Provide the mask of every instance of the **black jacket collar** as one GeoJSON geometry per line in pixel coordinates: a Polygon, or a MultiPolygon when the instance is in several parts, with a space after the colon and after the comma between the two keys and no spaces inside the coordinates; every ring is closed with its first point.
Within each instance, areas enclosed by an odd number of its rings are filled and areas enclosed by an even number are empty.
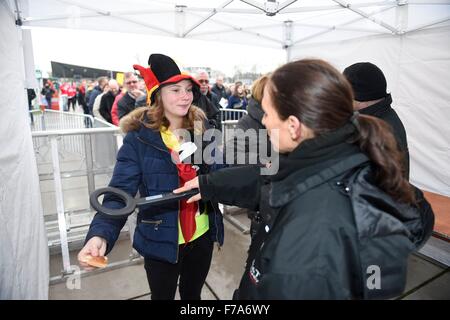
{"type": "Polygon", "coordinates": [[[331,177],[336,176],[348,170],[348,158],[355,156],[358,161],[367,161],[368,159],[361,151],[359,147],[352,142],[355,140],[356,129],[350,122],[339,129],[312,139],[306,140],[290,153],[286,156],[280,156],[279,169],[277,174],[269,178],[272,182],[272,188],[270,194],[270,206],[280,206],[285,204],[303,192],[330,179],[331,177]]]}
{"type": "Polygon", "coordinates": [[[297,197],[309,190],[343,174],[353,168],[357,167],[370,161],[366,155],[361,152],[349,156],[330,166],[306,178],[303,172],[299,171],[292,174],[282,181],[272,183],[272,188],[270,192],[269,203],[272,207],[280,207],[285,205],[297,197]]]}
{"type": "Polygon", "coordinates": [[[358,110],[361,114],[374,116],[380,118],[391,109],[392,98],[390,93],[384,99],[375,104],[365,108],[358,110]]]}

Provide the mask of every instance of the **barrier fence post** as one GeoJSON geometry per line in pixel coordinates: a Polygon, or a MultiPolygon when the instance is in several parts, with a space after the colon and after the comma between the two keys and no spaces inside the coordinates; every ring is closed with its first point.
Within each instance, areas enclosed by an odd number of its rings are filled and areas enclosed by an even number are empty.
{"type": "Polygon", "coordinates": [[[66,275],[72,272],[69,253],[67,235],[67,231],[63,193],[59,160],[58,145],[57,136],[50,136],[52,159],[53,169],[54,185],[58,219],[58,224],[60,236],[60,241],[63,263],[63,270],[66,275]]]}
{"type": "Polygon", "coordinates": [[[90,195],[95,189],[95,182],[93,170],[93,163],[92,144],[91,135],[89,134],[85,134],[84,137],[85,152],[86,168],[87,175],[88,191],[90,195]]]}

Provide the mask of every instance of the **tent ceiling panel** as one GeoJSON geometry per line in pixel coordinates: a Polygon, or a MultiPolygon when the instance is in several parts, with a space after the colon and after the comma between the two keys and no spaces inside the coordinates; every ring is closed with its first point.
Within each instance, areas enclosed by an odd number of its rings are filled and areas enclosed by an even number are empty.
{"type": "MultiPolygon", "coordinates": [[[[439,0],[427,1],[413,0],[409,1],[379,0],[281,0],[277,1],[249,0],[177,0],[173,1],[151,0],[97,0],[42,0],[29,2],[29,14],[23,16],[23,26],[40,26],[138,33],[205,40],[213,40],[279,48],[288,48],[291,44],[300,45],[313,42],[344,40],[372,34],[395,34],[407,32],[420,28],[441,26],[450,20],[450,1],[439,0]],[[290,28],[286,28],[286,21],[292,21],[290,28]],[[267,15],[272,5],[273,15],[267,15]],[[285,41],[288,33],[291,41],[285,41]]],[[[19,8],[24,0],[17,0],[19,8]]]]}
{"type": "Polygon", "coordinates": [[[341,30],[333,30],[328,32],[324,32],[320,34],[316,34],[315,36],[305,37],[298,40],[293,43],[298,44],[306,45],[313,44],[324,43],[335,42],[338,38],[340,42],[341,41],[359,38],[363,37],[367,37],[368,33],[366,32],[351,31],[341,30]]]}
{"type": "Polygon", "coordinates": [[[129,15],[146,12],[174,12],[174,6],[169,7],[165,4],[160,4],[151,2],[149,6],[149,1],[135,0],[129,2],[127,1],[118,1],[98,0],[94,1],[76,0],[44,0],[42,1],[29,1],[30,5],[30,16],[43,16],[66,15],[73,16],[78,14],[82,16],[87,14],[101,16],[107,16],[111,14],[122,15],[129,15]]]}
{"type": "Polygon", "coordinates": [[[446,21],[450,20],[450,5],[410,5],[407,7],[408,11],[408,23],[406,31],[410,31],[418,29],[424,27],[428,25],[432,26],[434,23],[439,24],[446,21]]]}
{"type": "MultiPolygon", "coordinates": [[[[335,10],[314,18],[310,18],[302,20],[298,19],[292,19],[296,23],[303,23],[321,25],[329,27],[334,27],[341,26],[339,27],[357,28],[361,28],[369,30],[375,32],[381,32],[386,31],[386,29],[362,16],[351,11],[343,10],[335,10]]],[[[371,10],[367,10],[366,14],[369,16],[381,11],[391,10],[394,7],[390,6],[383,7],[377,7],[371,10]]]]}
{"type": "Polygon", "coordinates": [[[248,25],[245,27],[237,23],[232,22],[228,22],[225,20],[220,18],[216,18],[206,25],[200,26],[194,30],[188,35],[191,37],[198,37],[204,35],[222,33],[228,33],[232,32],[237,33],[248,32],[252,33],[263,32],[265,35],[274,37],[275,38],[280,38],[281,34],[282,24],[278,23],[269,25],[253,24],[255,25],[248,25]]]}
{"type": "Polygon", "coordinates": [[[191,39],[210,41],[215,41],[225,43],[234,43],[246,45],[257,46],[278,49],[282,49],[282,42],[281,38],[273,38],[257,32],[245,31],[231,31],[229,32],[223,32],[216,34],[203,34],[197,37],[194,35],[190,36],[191,39]]]}
{"type": "Polygon", "coordinates": [[[163,36],[176,36],[173,32],[168,29],[162,29],[159,25],[150,23],[140,22],[135,19],[131,21],[123,17],[109,17],[104,19],[100,19],[97,17],[91,17],[89,18],[83,18],[82,21],[75,19],[53,20],[51,24],[47,21],[39,21],[33,22],[33,26],[38,27],[67,28],[72,29],[116,31],[132,33],[149,34],[163,36]],[[115,25],[111,28],[98,28],[99,23],[107,25],[115,25]]]}
{"type": "Polygon", "coordinates": [[[275,24],[281,23],[275,20],[270,20],[265,19],[261,16],[246,14],[219,13],[209,19],[214,22],[227,23],[240,26],[240,27],[245,28],[249,27],[258,26],[264,27],[267,26],[271,26],[275,24]]]}

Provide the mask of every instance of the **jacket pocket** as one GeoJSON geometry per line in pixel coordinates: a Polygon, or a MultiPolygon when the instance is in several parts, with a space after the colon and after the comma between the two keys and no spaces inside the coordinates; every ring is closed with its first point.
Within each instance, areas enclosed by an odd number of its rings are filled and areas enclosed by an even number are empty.
{"type": "Polygon", "coordinates": [[[166,220],[160,219],[143,219],[138,223],[137,228],[137,232],[140,233],[143,238],[149,241],[164,242],[173,242],[177,240],[177,236],[176,232],[178,231],[176,227],[167,224],[166,220]]]}
{"type": "Polygon", "coordinates": [[[152,220],[141,220],[137,225],[133,241],[133,246],[143,257],[166,261],[172,263],[176,263],[177,259],[178,242],[178,231],[177,227],[169,225],[163,220],[157,219],[152,220]]]}

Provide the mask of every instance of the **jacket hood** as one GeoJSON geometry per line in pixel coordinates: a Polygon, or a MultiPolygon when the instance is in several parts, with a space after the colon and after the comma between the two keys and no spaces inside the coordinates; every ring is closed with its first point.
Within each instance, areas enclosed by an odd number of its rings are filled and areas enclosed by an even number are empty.
{"type": "Polygon", "coordinates": [[[135,112],[131,112],[120,119],[120,123],[119,124],[121,129],[125,134],[131,131],[137,130],[141,125],[139,121],[139,120],[136,119],[135,112]]]}
{"type": "MultiPolygon", "coordinates": [[[[119,125],[123,133],[127,133],[131,131],[135,131],[139,130],[142,126],[142,122],[148,122],[147,114],[146,110],[148,110],[149,106],[142,106],[144,107],[139,107],[135,109],[125,116],[120,119],[119,125]],[[138,120],[142,118],[143,114],[143,121],[138,120]]],[[[200,107],[196,107],[193,113],[195,121],[203,121],[206,129],[209,128],[206,121],[205,116],[200,107]]],[[[195,105],[191,105],[192,108],[195,105]]]]}
{"type": "Polygon", "coordinates": [[[255,99],[251,98],[250,98],[248,102],[247,111],[249,116],[258,122],[262,127],[262,120],[264,113],[262,109],[261,104],[256,101],[255,99]]]}

